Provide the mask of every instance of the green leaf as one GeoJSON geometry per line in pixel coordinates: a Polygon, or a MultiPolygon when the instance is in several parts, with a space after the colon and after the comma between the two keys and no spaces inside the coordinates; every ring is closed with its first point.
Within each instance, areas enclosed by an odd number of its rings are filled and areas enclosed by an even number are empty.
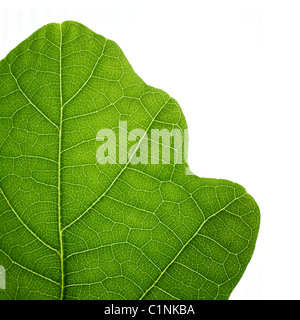
{"type": "MultiPolygon", "coordinates": [[[[153,151],[145,139],[155,129],[179,130],[183,133],[187,125],[178,103],[166,93],[144,83],[135,73],[121,50],[114,42],[96,34],[81,24],[74,22],[44,26],[15,48],[0,64],[0,263],[6,270],[6,290],[0,290],[0,299],[227,299],[241,277],[252,256],[259,228],[259,210],[253,198],[238,184],[225,180],[200,178],[190,173],[186,162],[132,163],[134,156],[138,160],[142,153],[149,151],[148,159],[153,151]],[[129,151],[129,156],[121,150],[121,138],[117,137],[111,148],[102,153],[106,141],[100,141],[99,130],[110,129],[117,133],[120,124],[125,123],[128,131],[139,128],[146,133],[141,137],[132,133],[125,150],[129,151]],[[101,159],[115,154],[117,162],[101,164],[101,159]]],[[[183,157],[186,142],[178,147],[183,157]]],[[[176,152],[177,148],[171,147],[170,160],[176,152]]],[[[158,144],[162,148],[163,140],[158,144]]]]}

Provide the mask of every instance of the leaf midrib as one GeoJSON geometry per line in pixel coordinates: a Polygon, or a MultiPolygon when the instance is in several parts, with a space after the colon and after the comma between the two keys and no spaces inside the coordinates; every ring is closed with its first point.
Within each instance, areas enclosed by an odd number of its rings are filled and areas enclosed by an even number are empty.
{"type": "Polygon", "coordinates": [[[60,91],[59,89],[60,95],[60,115],[59,132],[59,136],[58,159],[58,199],[57,203],[58,207],[58,230],[59,234],[60,252],[61,279],[61,288],[60,299],[62,300],[64,296],[64,257],[62,233],[61,210],[61,160],[62,138],[62,126],[63,114],[62,91],[62,24],[60,24],[60,39],[59,54],[60,54],[59,61],[59,67],[60,69],[59,73],[60,91]]]}
{"type": "Polygon", "coordinates": [[[105,39],[105,43],[103,47],[102,53],[100,55],[93,68],[89,77],[88,78],[75,94],[64,103],[63,102],[63,94],[62,89],[63,91],[62,80],[62,47],[63,39],[62,24],[59,24],[60,30],[59,60],[59,87],[60,97],[59,102],[60,112],[60,116],[58,129],[59,133],[58,161],[58,198],[57,202],[58,214],[58,223],[59,243],[60,249],[59,254],[60,258],[61,284],[60,300],[63,300],[64,296],[65,281],[64,262],[63,234],[64,228],[62,228],[62,223],[61,206],[62,202],[61,191],[61,172],[62,172],[61,168],[62,146],[62,139],[63,121],[64,117],[63,112],[65,104],[66,105],[76,97],[82,90],[89,81],[94,73],[95,70],[100,60],[103,55],[105,46],[108,39],[105,39]]]}

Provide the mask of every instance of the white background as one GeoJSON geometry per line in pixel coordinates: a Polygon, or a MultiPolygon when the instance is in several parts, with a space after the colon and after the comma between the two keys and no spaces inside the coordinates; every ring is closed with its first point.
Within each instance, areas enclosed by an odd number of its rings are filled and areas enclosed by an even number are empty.
{"type": "Polygon", "coordinates": [[[232,294],[230,299],[300,299],[300,252],[299,248],[300,218],[299,200],[300,196],[300,154],[299,150],[300,88],[300,1],[253,0],[249,1],[203,0],[158,0],[55,1],[16,1],[10,0],[1,2],[0,17],[0,59],[37,29],[48,23],[74,20],[82,23],[94,31],[118,43],[139,76],[150,85],[165,90],[179,102],[187,120],[190,138],[189,159],[191,170],[199,176],[230,179],[243,185],[256,200],[261,210],[261,226],[256,249],[247,270],[232,294]]]}

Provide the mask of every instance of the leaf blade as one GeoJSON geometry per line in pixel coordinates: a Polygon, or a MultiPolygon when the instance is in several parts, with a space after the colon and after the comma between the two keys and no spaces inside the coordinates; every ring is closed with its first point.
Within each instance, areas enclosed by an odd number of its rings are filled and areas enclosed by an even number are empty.
{"type": "Polygon", "coordinates": [[[227,299],[242,275],[253,254],[259,226],[259,210],[255,202],[241,186],[227,180],[206,179],[186,174],[187,164],[132,164],[129,158],[125,164],[101,165],[96,162],[96,151],[99,144],[96,140],[97,131],[102,128],[117,129],[120,121],[127,121],[129,131],[137,127],[144,129],[145,133],[136,145],[136,152],[152,129],[179,129],[182,133],[187,127],[183,114],[177,102],[167,94],[144,83],[135,73],[120,48],[114,42],[96,34],[79,23],[69,21],[62,24],[50,24],[40,29],[11,52],[0,64],[0,103],[2,107],[0,118],[4,128],[0,134],[1,209],[0,261],[6,261],[10,284],[6,293],[0,296],[13,299],[27,298],[86,299],[227,299]],[[31,280],[27,282],[28,272],[31,280]]]}

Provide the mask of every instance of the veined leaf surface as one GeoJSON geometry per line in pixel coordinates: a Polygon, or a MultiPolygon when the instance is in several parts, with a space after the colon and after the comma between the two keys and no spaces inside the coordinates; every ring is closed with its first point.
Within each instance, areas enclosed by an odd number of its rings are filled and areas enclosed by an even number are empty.
{"type": "MultiPolygon", "coordinates": [[[[129,156],[124,163],[104,164],[97,163],[96,154],[101,143],[96,138],[99,130],[106,128],[118,131],[119,121],[127,121],[128,131],[141,127],[148,135],[152,129],[178,129],[182,132],[188,127],[178,103],[166,93],[150,86],[137,76],[117,44],[93,32],[81,24],[67,21],[62,24],[49,24],[40,29],[14,49],[0,64],[0,264],[6,269],[6,290],[0,290],[0,299],[227,299],[241,277],[252,256],[259,228],[259,210],[253,198],[238,184],[225,180],[201,178],[188,173],[187,163],[132,164],[129,156]]],[[[141,137],[136,146],[137,151],[145,137],[141,137]]],[[[120,141],[116,140],[118,158],[120,141]]]]}

